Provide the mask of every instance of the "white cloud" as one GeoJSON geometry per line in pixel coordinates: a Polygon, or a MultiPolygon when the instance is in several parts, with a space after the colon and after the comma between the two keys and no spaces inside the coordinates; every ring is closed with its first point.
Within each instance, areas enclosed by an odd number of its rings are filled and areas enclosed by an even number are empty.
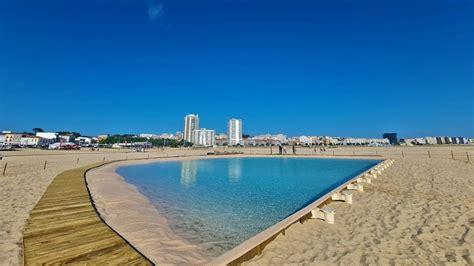
{"type": "Polygon", "coordinates": [[[164,15],[164,7],[162,4],[155,1],[150,1],[152,0],[148,1],[148,14],[151,20],[154,21],[158,20],[158,19],[164,15]]]}

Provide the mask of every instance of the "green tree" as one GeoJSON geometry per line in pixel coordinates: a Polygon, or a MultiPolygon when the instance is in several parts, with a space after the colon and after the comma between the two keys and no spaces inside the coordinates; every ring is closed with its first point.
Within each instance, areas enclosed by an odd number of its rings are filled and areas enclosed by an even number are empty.
{"type": "Polygon", "coordinates": [[[33,130],[35,134],[39,132],[44,132],[44,130],[40,128],[34,128],[31,130],[33,130]]]}

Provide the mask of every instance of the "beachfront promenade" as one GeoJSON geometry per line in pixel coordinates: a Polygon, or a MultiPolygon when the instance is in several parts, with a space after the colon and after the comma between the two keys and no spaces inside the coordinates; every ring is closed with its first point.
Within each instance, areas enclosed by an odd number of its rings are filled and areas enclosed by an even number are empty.
{"type": "MultiPolygon", "coordinates": [[[[374,155],[397,158],[397,163],[363,193],[355,196],[355,204],[337,206],[338,217],[336,226],[313,220],[290,227],[284,236],[279,236],[263,250],[262,255],[254,258],[250,263],[307,262],[341,262],[348,258],[370,261],[423,262],[463,261],[463,257],[469,260],[473,253],[472,246],[473,237],[471,228],[474,217],[473,180],[473,164],[468,162],[468,156],[474,153],[474,146],[439,146],[435,147],[401,147],[385,148],[351,147],[328,149],[322,153],[309,148],[297,148],[297,154],[332,156],[374,155]],[[395,243],[401,248],[398,255],[395,243]],[[357,243],[363,243],[362,251],[357,243]]],[[[4,158],[0,163],[2,170],[7,163],[5,175],[0,175],[0,206],[4,214],[0,219],[0,261],[13,264],[21,264],[25,254],[25,262],[29,262],[28,257],[45,258],[47,250],[40,247],[45,238],[34,238],[54,227],[54,222],[36,223],[35,227],[29,227],[28,219],[31,213],[31,222],[40,220],[50,204],[67,204],[67,196],[75,197],[71,191],[80,187],[84,179],[76,179],[77,184],[68,179],[72,176],[79,176],[84,166],[105,161],[178,155],[205,154],[208,150],[172,149],[163,151],[158,150],[145,153],[126,153],[122,151],[101,150],[97,152],[83,151],[52,151],[28,150],[4,153],[4,158]],[[77,169],[61,174],[64,170],[77,169]],[[25,250],[21,250],[24,242],[25,250]]],[[[83,212],[99,230],[104,238],[102,242],[90,243],[91,250],[98,252],[109,243],[116,243],[119,250],[128,252],[122,259],[139,259],[138,253],[99,220],[83,193],[78,208],[83,208],[83,212]]],[[[236,149],[248,154],[270,154],[269,148],[236,149]]],[[[75,256],[72,248],[66,259],[79,262],[88,256],[75,256]]],[[[77,240],[72,234],[69,240],[77,240]]],[[[50,256],[47,261],[55,262],[50,256]]]]}
{"type": "Polygon", "coordinates": [[[102,165],[104,163],[98,163],[62,172],[54,179],[32,211],[26,225],[23,238],[24,252],[24,261],[26,265],[79,263],[98,264],[126,264],[152,265],[149,261],[103,222],[92,205],[84,177],[85,173],[88,169],[102,165]]]}

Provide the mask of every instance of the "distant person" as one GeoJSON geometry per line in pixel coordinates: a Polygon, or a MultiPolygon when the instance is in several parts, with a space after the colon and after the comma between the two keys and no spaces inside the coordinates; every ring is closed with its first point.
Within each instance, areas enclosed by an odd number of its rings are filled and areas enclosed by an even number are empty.
{"type": "Polygon", "coordinates": [[[283,148],[280,144],[279,147],[279,154],[282,155],[283,148]]]}
{"type": "Polygon", "coordinates": [[[296,155],[296,145],[293,145],[292,147],[293,155],[296,155]]]}

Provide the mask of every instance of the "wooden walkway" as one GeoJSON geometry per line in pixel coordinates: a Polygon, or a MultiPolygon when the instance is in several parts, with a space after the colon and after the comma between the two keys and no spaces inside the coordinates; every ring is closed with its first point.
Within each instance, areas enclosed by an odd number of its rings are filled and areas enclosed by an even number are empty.
{"type": "Polygon", "coordinates": [[[66,171],[57,176],[47,189],[45,193],[32,211],[25,228],[23,243],[24,247],[24,261],[26,265],[78,263],[83,264],[118,264],[151,265],[152,263],[101,220],[92,204],[84,177],[86,170],[105,164],[103,162],[92,165],[66,171]]]}

